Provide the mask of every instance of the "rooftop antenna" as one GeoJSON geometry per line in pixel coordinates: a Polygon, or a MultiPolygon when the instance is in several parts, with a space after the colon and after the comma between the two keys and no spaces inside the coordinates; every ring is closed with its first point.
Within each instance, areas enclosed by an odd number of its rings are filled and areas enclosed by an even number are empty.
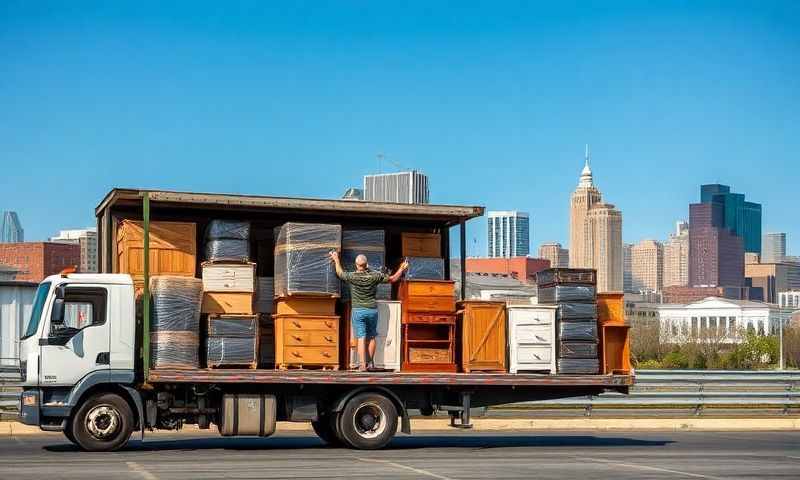
{"type": "Polygon", "coordinates": [[[586,166],[589,166],[590,158],[590,151],[588,143],[586,144],[585,145],[585,162],[586,166]]]}
{"type": "Polygon", "coordinates": [[[384,153],[381,152],[376,155],[378,164],[378,173],[380,174],[382,171],[382,161],[385,157],[384,153]]]}

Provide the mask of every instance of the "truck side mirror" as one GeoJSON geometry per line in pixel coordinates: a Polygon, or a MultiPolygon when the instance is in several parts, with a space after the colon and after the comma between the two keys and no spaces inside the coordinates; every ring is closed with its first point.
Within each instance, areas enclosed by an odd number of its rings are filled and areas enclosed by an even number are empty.
{"type": "Polygon", "coordinates": [[[54,300],[53,306],[52,308],[50,321],[51,323],[51,327],[54,325],[63,325],[64,321],[65,304],[63,297],[59,298],[58,295],[54,300]]]}
{"type": "Polygon", "coordinates": [[[62,284],[57,286],[54,293],[55,293],[55,298],[58,299],[62,299],[62,301],[65,297],[65,286],[66,285],[62,284]]]}

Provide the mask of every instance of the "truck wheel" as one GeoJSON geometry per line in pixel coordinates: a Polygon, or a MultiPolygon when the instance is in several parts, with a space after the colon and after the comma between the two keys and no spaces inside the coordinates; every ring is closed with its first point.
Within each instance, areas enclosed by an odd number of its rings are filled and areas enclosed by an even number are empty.
{"type": "Polygon", "coordinates": [[[374,393],[362,393],[349,400],[340,414],[339,424],[342,440],[348,445],[357,449],[368,450],[381,449],[389,443],[397,431],[398,419],[397,411],[392,401],[382,395],[374,393]]]}
{"type": "Polygon", "coordinates": [[[72,423],[68,421],[68,423],[66,427],[63,432],[63,433],[68,440],[72,443],[76,445],[77,445],[77,443],[73,435],[72,434],[72,423]]]}
{"type": "Polygon", "coordinates": [[[133,414],[127,402],[121,396],[111,393],[106,393],[93,396],[81,404],[71,422],[71,433],[77,444],[86,451],[114,451],[124,446],[132,434],[134,421],[133,414]]]}
{"type": "Polygon", "coordinates": [[[340,446],[342,442],[338,437],[335,428],[335,420],[336,414],[331,415],[320,415],[318,420],[311,422],[313,430],[318,436],[322,440],[327,444],[334,446],[340,446]]]}

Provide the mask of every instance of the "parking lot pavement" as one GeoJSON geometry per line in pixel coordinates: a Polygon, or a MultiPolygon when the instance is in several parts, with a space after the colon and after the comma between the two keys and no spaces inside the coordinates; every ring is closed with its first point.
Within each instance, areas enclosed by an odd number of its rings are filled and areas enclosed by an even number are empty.
{"type": "Polygon", "coordinates": [[[427,432],[412,436],[399,435],[386,450],[360,451],[326,447],[314,436],[304,432],[286,432],[266,439],[244,438],[221,438],[213,432],[192,432],[152,435],[143,442],[135,440],[123,451],[111,453],[88,453],[79,451],[60,435],[50,434],[0,437],[0,478],[19,480],[50,478],[89,479],[122,478],[152,480],[161,479],[276,478],[426,478],[441,479],[536,478],[604,479],[679,478],[712,479],[747,478],[800,478],[800,432],[484,432],[427,432]]]}

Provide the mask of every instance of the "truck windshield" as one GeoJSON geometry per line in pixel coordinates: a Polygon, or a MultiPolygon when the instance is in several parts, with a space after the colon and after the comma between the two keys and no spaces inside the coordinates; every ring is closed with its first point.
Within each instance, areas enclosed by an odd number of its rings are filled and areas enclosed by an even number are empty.
{"type": "Polygon", "coordinates": [[[43,308],[49,292],[51,283],[49,282],[43,282],[38,286],[32,307],[31,314],[24,336],[20,339],[24,339],[36,334],[41,318],[43,308]]]}

